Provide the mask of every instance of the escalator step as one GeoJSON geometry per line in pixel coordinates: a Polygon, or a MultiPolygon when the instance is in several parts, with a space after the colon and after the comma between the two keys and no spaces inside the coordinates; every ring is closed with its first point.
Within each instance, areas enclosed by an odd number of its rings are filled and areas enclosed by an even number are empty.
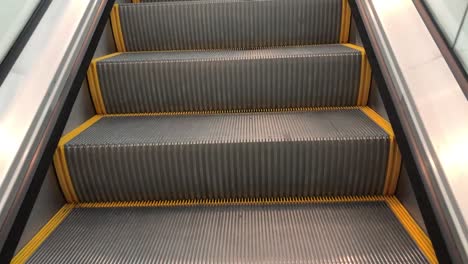
{"type": "Polygon", "coordinates": [[[192,49],[230,49],[237,48],[241,49],[272,46],[323,44],[347,42],[350,22],[350,13],[348,7],[343,0],[295,0],[291,1],[277,0],[203,0],[199,1],[168,1],[140,4],[121,4],[114,7],[111,15],[112,25],[117,46],[119,51],[138,51],[192,49]]]}
{"type": "Polygon", "coordinates": [[[327,109],[312,111],[212,114],[97,116],[61,139],[55,158],[55,163],[62,188],[69,202],[84,202],[191,199],[206,199],[315,196],[320,195],[376,195],[384,193],[390,183],[396,180],[396,174],[388,173],[395,159],[392,136],[367,115],[371,110],[367,108],[327,109]]]}
{"type": "Polygon", "coordinates": [[[357,198],[320,199],[316,201],[284,202],[245,202],[226,204],[189,202],[169,203],[138,203],[68,205],[37,235],[44,241],[39,243],[35,237],[19,254],[12,263],[44,264],[49,263],[317,263],[435,263],[434,250],[423,232],[395,198],[383,197],[357,198]]]}
{"type": "Polygon", "coordinates": [[[351,44],[341,45],[331,45],[286,47],[247,51],[233,50],[118,53],[102,57],[94,60],[88,73],[92,95],[98,114],[152,112],[196,111],[271,108],[281,108],[366,105],[370,83],[370,68],[362,48],[351,44]]]}

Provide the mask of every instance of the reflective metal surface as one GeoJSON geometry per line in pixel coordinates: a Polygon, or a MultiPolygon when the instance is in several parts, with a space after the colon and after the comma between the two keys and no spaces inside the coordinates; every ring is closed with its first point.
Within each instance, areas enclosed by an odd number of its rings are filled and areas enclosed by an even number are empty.
{"type": "Polygon", "coordinates": [[[2,0],[2,8],[0,8],[0,22],[2,26],[0,28],[0,36],[2,36],[0,39],[0,63],[2,62],[5,56],[8,52],[21,32],[40,2],[40,0],[24,0],[20,1],[14,0],[2,0]]]}
{"type": "Polygon", "coordinates": [[[57,117],[56,110],[60,109],[68,92],[101,14],[107,1],[83,0],[79,1],[53,1],[46,12],[0,88],[0,247],[1,247],[31,180],[24,175],[33,175],[27,172],[34,171],[46,144],[45,140],[50,134],[57,117]]]}
{"type": "Polygon", "coordinates": [[[468,148],[468,102],[432,37],[411,0],[357,0],[357,5],[362,16],[391,95],[414,155],[432,204],[452,258],[455,262],[468,263],[467,221],[468,217],[468,156],[465,152],[468,148]]]}

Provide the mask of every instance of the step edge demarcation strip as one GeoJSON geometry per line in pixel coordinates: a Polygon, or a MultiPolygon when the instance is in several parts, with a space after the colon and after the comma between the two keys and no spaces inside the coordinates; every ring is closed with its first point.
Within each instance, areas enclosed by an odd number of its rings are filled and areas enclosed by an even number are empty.
{"type": "Polygon", "coordinates": [[[263,205],[286,204],[322,203],[358,202],[369,202],[386,201],[386,196],[322,196],[324,197],[317,196],[312,197],[291,197],[269,198],[247,198],[225,199],[211,199],[189,200],[172,200],[150,201],[133,201],[111,202],[100,202],[78,203],[74,204],[75,208],[99,208],[122,207],[167,207],[190,206],[212,206],[235,205],[263,205]]]}
{"type": "Polygon", "coordinates": [[[118,52],[124,52],[126,51],[126,47],[122,31],[120,16],[119,9],[119,4],[114,4],[110,14],[111,26],[116,46],[118,52]]]}
{"type": "Polygon", "coordinates": [[[395,137],[393,130],[390,123],[369,107],[362,107],[361,111],[365,114],[378,125],[388,134],[389,138],[389,150],[385,182],[383,192],[384,195],[393,195],[395,192],[399,176],[401,165],[401,156],[395,137]]]}
{"type": "Polygon", "coordinates": [[[49,236],[63,221],[70,213],[74,207],[74,204],[65,204],[38,232],[34,236],[16,255],[12,260],[10,264],[22,264],[27,262],[28,260],[41,245],[49,236]]]}
{"type": "Polygon", "coordinates": [[[364,48],[360,46],[354,44],[348,43],[346,43],[341,45],[357,50],[361,53],[361,62],[360,77],[359,92],[356,104],[359,106],[366,106],[367,104],[370,90],[371,82],[371,74],[372,76],[370,64],[367,58],[366,52],[364,48]]]}
{"type": "Polygon", "coordinates": [[[351,12],[348,0],[342,0],[341,24],[339,40],[339,43],[347,43],[349,39],[350,26],[351,22],[351,12]]]}
{"type": "Polygon", "coordinates": [[[432,264],[437,264],[438,262],[434,249],[430,240],[418,224],[396,197],[392,196],[385,199],[391,210],[410,236],[427,259],[428,262],[432,264]]]}
{"type": "Polygon", "coordinates": [[[101,115],[96,115],[85,122],[61,138],[59,142],[53,158],[58,180],[67,202],[71,203],[78,202],[78,198],[72,182],[66,158],[65,150],[64,145],[68,142],[88,128],[98,121],[104,116],[101,115]]]}
{"type": "Polygon", "coordinates": [[[107,114],[101,116],[108,117],[141,116],[167,116],[190,115],[205,115],[220,114],[255,113],[262,113],[269,112],[274,113],[285,112],[320,111],[346,110],[360,109],[363,107],[355,106],[346,106],[342,107],[312,107],[290,108],[280,108],[248,109],[221,110],[194,111],[172,112],[156,112],[134,113],[129,113],[107,114]]]}
{"type": "Polygon", "coordinates": [[[97,114],[106,114],[106,109],[102,94],[97,68],[97,62],[109,58],[116,56],[121,54],[121,52],[118,52],[110,54],[93,59],[90,64],[87,72],[87,76],[89,88],[93,103],[97,114]]]}

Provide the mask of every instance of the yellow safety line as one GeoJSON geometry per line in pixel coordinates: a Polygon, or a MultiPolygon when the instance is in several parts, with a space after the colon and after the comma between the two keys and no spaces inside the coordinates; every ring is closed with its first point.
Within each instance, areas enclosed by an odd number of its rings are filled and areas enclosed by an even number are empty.
{"type": "Polygon", "coordinates": [[[106,202],[96,203],[78,203],[74,206],[77,208],[97,208],[120,207],[166,207],[185,206],[210,205],[214,206],[229,205],[257,205],[280,204],[290,204],[313,203],[324,203],[347,202],[363,202],[386,201],[386,196],[342,196],[340,197],[301,197],[279,198],[247,198],[225,199],[211,199],[189,200],[175,200],[153,201],[106,202]]]}
{"type": "MultiPolygon", "coordinates": [[[[224,48],[203,48],[205,49],[199,48],[201,49],[176,49],[158,50],[136,51],[124,51],[127,53],[153,53],[157,52],[158,53],[179,52],[183,51],[184,52],[215,51],[226,51],[226,49],[224,48]]],[[[285,48],[298,47],[322,46],[329,45],[336,45],[332,43],[333,44],[318,44],[296,45],[284,45],[262,46],[258,46],[250,48],[248,49],[251,50],[258,50],[267,49],[269,50],[277,48],[282,48],[287,47],[285,48]]],[[[246,51],[246,49],[242,48],[232,48],[228,50],[241,51],[246,51]]]]}
{"type": "Polygon", "coordinates": [[[109,117],[130,116],[166,116],[189,115],[200,115],[219,114],[242,113],[272,112],[287,112],[310,111],[316,111],[339,110],[345,110],[360,109],[363,107],[355,106],[349,106],[345,107],[314,107],[292,108],[285,108],[263,109],[250,109],[228,110],[220,110],[198,111],[194,111],[172,112],[158,112],[136,113],[129,113],[111,114],[107,114],[103,116],[109,117]]]}
{"type": "Polygon", "coordinates": [[[357,101],[357,105],[360,106],[365,106],[367,105],[370,88],[371,82],[371,68],[367,58],[365,49],[362,47],[358,46],[354,44],[347,43],[341,45],[357,50],[361,53],[361,66],[360,81],[359,92],[357,101]]]}
{"type": "Polygon", "coordinates": [[[346,43],[349,41],[350,30],[351,22],[351,9],[348,1],[347,0],[346,9],[346,13],[345,22],[344,35],[343,42],[346,43]]]}
{"type": "Polygon", "coordinates": [[[59,142],[56,150],[54,156],[54,162],[57,174],[57,177],[65,197],[68,202],[73,203],[78,202],[78,198],[75,191],[70,175],[66,159],[65,149],[64,148],[65,144],[81,133],[103,117],[102,116],[96,115],[79,126],[61,138],[59,142]]]}
{"type": "Polygon", "coordinates": [[[87,72],[87,77],[91,95],[95,108],[97,114],[106,114],[106,109],[101,90],[100,85],[97,68],[97,62],[102,60],[116,56],[122,53],[118,52],[116,53],[110,54],[93,59],[91,62],[87,72]]]}
{"type": "Polygon", "coordinates": [[[350,7],[348,3],[348,0],[342,0],[341,19],[340,35],[339,39],[339,43],[347,43],[349,39],[350,24],[351,16],[351,12],[350,7]]]}
{"type": "Polygon", "coordinates": [[[119,9],[119,5],[115,4],[111,12],[110,16],[112,29],[116,45],[117,51],[121,52],[125,52],[126,50],[125,42],[123,36],[120,19],[119,9]]]}
{"type": "Polygon", "coordinates": [[[395,215],[411,237],[426,257],[430,264],[434,264],[438,263],[436,255],[430,240],[404,207],[395,197],[387,197],[387,203],[395,215]]]}
{"type": "Polygon", "coordinates": [[[394,133],[390,123],[383,118],[369,107],[364,107],[360,109],[364,113],[372,120],[377,124],[388,134],[389,138],[389,151],[387,164],[386,177],[383,193],[385,195],[394,195],[397,184],[401,165],[401,156],[396,142],[394,133]]]}
{"type": "Polygon", "coordinates": [[[63,220],[67,217],[74,207],[72,204],[67,204],[61,208],[41,229],[18,253],[12,260],[10,264],[19,264],[26,263],[32,255],[47,238],[60,224],[63,220]]]}

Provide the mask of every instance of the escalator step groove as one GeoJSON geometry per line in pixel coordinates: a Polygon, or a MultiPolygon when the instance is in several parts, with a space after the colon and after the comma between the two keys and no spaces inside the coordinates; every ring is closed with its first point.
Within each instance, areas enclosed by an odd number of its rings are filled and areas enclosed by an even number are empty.
{"type": "Polygon", "coordinates": [[[390,208],[384,197],[379,201],[330,202],[238,205],[201,205],[153,207],[99,207],[82,207],[78,205],[73,209],[29,258],[27,262],[31,264],[54,263],[260,263],[429,263],[424,253],[412,239],[390,208]]]}

